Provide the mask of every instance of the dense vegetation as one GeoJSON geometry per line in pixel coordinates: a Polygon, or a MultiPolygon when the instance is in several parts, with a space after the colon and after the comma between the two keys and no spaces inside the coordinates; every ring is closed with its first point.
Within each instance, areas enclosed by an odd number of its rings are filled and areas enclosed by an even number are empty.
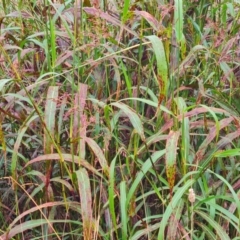
{"type": "Polygon", "coordinates": [[[201,0],[197,1],[131,0],[54,1],[46,0],[1,0],[0,5],[0,191],[0,239],[83,239],[87,240],[100,239],[136,240],[141,239],[240,239],[240,34],[240,0],[231,1],[201,0]]]}

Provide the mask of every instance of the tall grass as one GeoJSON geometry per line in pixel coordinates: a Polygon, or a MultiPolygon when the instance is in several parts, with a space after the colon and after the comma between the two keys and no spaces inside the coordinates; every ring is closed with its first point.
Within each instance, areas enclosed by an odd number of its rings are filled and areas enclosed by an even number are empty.
{"type": "Polygon", "coordinates": [[[239,29],[240,23],[239,1],[140,1],[16,1],[3,0],[0,4],[0,164],[0,239],[133,239],[240,239],[240,218],[240,107],[239,103],[240,63],[239,29]]]}

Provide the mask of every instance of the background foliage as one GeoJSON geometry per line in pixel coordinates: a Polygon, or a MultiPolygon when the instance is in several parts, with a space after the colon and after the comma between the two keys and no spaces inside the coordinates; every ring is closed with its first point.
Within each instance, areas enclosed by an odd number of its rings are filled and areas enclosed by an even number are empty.
{"type": "Polygon", "coordinates": [[[191,1],[135,0],[50,1],[2,0],[0,4],[0,152],[0,239],[7,239],[203,239],[240,239],[240,140],[240,60],[239,26],[240,20],[240,1],[219,1],[207,0],[191,1]]]}

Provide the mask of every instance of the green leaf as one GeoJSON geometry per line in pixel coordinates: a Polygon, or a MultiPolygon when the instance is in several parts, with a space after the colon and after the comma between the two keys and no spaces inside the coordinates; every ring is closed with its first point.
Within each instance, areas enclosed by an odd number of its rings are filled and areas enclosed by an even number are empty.
{"type": "Polygon", "coordinates": [[[147,38],[151,41],[156,58],[157,61],[158,77],[160,77],[162,81],[162,83],[159,83],[160,92],[165,96],[167,95],[168,83],[168,66],[165,51],[163,43],[161,39],[154,35],[150,36],[145,37],[147,38]]]}
{"type": "Polygon", "coordinates": [[[54,138],[55,130],[55,126],[56,112],[58,96],[58,87],[56,86],[50,86],[48,90],[47,96],[47,100],[45,106],[44,120],[46,127],[48,131],[45,130],[44,133],[44,137],[45,151],[46,155],[47,153],[51,153],[53,144],[52,141],[53,136],[54,138]],[[48,135],[51,134],[51,136],[48,135]]]}
{"type": "MultiPolygon", "coordinates": [[[[148,158],[144,163],[141,168],[141,170],[137,173],[136,177],[129,190],[127,196],[126,205],[128,206],[129,203],[140,183],[145,176],[145,175],[152,167],[152,163],[150,158],[148,158]]],[[[160,158],[164,155],[166,151],[164,150],[160,150],[160,151],[153,152],[155,153],[151,156],[153,163],[154,164],[160,158]]]]}
{"type": "Polygon", "coordinates": [[[11,168],[11,172],[14,179],[16,179],[17,162],[19,154],[19,149],[26,131],[28,131],[27,130],[29,126],[34,120],[38,118],[38,116],[34,116],[30,115],[25,121],[19,130],[17,135],[17,139],[14,145],[14,149],[12,155],[11,168]]]}
{"type": "Polygon", "coordinates": [[[214,155],[214,157],[222,157],[220,158],[225,157],[229,157],[240,156],[240,148],[236,148],[238,149],[231,149],[223,151],[217,151],[214,155]]]}
{"type": "Polygon", "coordinates": [[[127,21],[129,13],[130,1],[131,0],[124,0],[124,3],[122,15],[122,19],[121,19],[124,25],[125,21],[127,21]]]}
{"type": "Polygon", "coordinates": [[[12,81],[14,79],[1,79],[0,82],[0,91],[2,91],[5,85],[6,84],[12,81]]]}
{"type": "Polygon", "coordinates": [[[109,195],[109,208],[112,219],[113,225],[116,231],[117,227],[116,217],[115,208],[115,204],[114,200],[115,192],[114,194],[115,184],[115,171],[116,161],[118,157],[118,155],[116,155],[114,159],[112,161],[110,166],[109,183],[108,191],[109,195]]]}
{"type": "Polygon", "coordinates": [[[182,0],[175,0],[174,3],[174,25],[175,29],[176,37],[178,43],[182,41],[184,37],[183,32],[183,7],[182,0]]]}
{"type": "Polygon", "coordinates": [[[122,232],[122,238],[123,240],[127,240],[127,226],[128,220],[126,204],[126,182],[124,181],[123,180],[120,184],[120,202],[121,216],[122,232]]]}
{"type": "Polygon", "coordinates": [[[196,210],[195,213],[196,214],[200,215],[200,216],[206,220],[207,224],[209,224],[214,228],[216,233],[219,237],[220,239],[225,240],[230,240],[229,236],[228,235],[219,224],[210,217],[209,218],[209,214],[201,211],[196,210]]]}
{"type": "Polygon", "coordinates": [[[182,187],[178,187],[177,190],[173,196],[171,201],[167,207],[163,215],[163,217],[160,226],[158,236],[158,240],[165,240],[165,229],[168,223],[169,218],[171,215],[175,210],[174,210],[178,205],[182,198],[184,193],[193,185],[194,181],[194,180],[190,179],[192,180],[185,181],[187,182],[182,187]]]}
{"type": "MultiPolygon", "coordinates": [[[[0,239],[10,239],[16,235],[20,233],[22,233],[27,230],[31,230],[36,227],[42,226],[45,224],[51,224],[52,226],[52,223],[62,223],[67,224],[67,223],[71,224],[75,224],[79,226],[80,228],[81,222],[79,221],[75,221],[66,219],[58,220],[51,220],[39,219],[35,220],[33,219],[29,221],[26,221],[12,228],[6,233],[0,236],[0,239]]],[[[54,231],[57,237],[57,239],[60,239],[59,236],[56,231],[54,231]]]]}
{"type": "Polygon", "coordinates": [[[117,107],[123,111],[129,119],[135,129],[140,136],[143,141],[145,140],[144,131],[141,121],[137,113],[132,109],[123,103],[117,102],[109,104],[116,107],[117,107]]]}

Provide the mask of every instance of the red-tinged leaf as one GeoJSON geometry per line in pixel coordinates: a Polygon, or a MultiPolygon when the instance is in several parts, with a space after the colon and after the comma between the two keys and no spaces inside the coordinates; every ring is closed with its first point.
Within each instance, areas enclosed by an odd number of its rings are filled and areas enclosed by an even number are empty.
{"type": "MultiPolygon", "coordinates": [[[[206,108],[202,107],[198,107],[184,114],[184,117],[191,117],[196,115],[205,113],[210,111],[206,108]]],[[[169,129],[173,126],[173,120],[171,119],[163,125],[159,132],[163,133],[164,132],[169,129]]],[[[226,111],[222,109],[218,108],[211,107],[209,108],[212,112],[216,113],[223,114],[227,116],[231,115],[226,111]]],[[[179,121],[182,121],[183,117],[183,115],[181,114],[177,116],[177,117],[179,121]]],[[[192,124],[191,122],[190,124],[192,124]]]]}
{"type": "Polygon", "coordinates": [[[86,102],[87,93],[88,85],[84,84],[80,84],[78,92],[75,96],[74,105],[74,112],[73,131],[73,140],[77,139],[79,141],[73,141],[73,149],[74,149],[76,153],[79,148],[80,150],[80,157],[84,159],[85,157],[85,141],[84,139],[86,135],[86,131],[88,123],[87,122],[87,117],[84,113],[84,110],[86,102]]]}
{"type": "Polygon", "coordinates": [[[90,171],[99,176],[102,177],[102,175],[90,164],[85,160],[80,158],[81,157],[70,155],[72,154],[62,154],[61,156],[58,154],[45,154],[47,155],[42,155],[35,158],[28,162],[24,167],[25,168],[29,165],[34,163],[49,160],[47,161],[55,160],[59,160],[64,159],[64,161],[67,161],[71,163],[74,162],[74,163],[82,166],[86,168],[90,171]]]}
{"type": "Polygon", "coordinates": [[[130,33],[136,37],[138,37],[138,35],[133,31],[129,28],[122,24],[120,20],[119,20],[115,17],[112,16],[107,13],[104,12],[99,9],[92,7],[84,7],[83,9],[87,14],[96,16],[96,17],[104,19],[110,23],[116,26],[118,26],[122,28],[130,33]]]}
{"type": "Polygon", "coordinates": [[[172,195],[172,191],[174,186],[175,181],[176,169],[177,147],[178,141],[180,134],[180,132],[178,132],[170,131],[166,144],[166,172],[170,190],[170,194],[172,195]]]}
{"type": "MultiPolygon", "coordinates": [[[[170,223],[167,229],[167,233],[168,239],[179,239],[181,238],[179,234],[179,230],[180,220],[182,216],[182,212],[184,207],[184,202],[182,198],[181,200],[180,198],[179,203],[173,211],[169,219],[169,223],[170,223]]],[[[186,235],[186,238],[184,239],[188,240],[186,239],[190,240],[186,235]]]]}
{"type": "Polygon", "coordinates": [[[62,205],[68,208],[70,207],[70,208],[72,207],[79,212],[79,203],[77,202],[62,202],[58,201],[60,202],[49,202],[42,204],[38,205],[27,210],[22,213],[15,218],[9,226],[9,229],[12,229],[17,223],[19,221],[25,217],[26,216],[31,214],[32,213],[41,211],[42,217],[46,219],[47,221],[47,218],[44,214],[42,210],[42,209],[49,208],[56,206],[62,206],[62,205]]]}
{"type": "Polygon", "coordinates": [[[87,172],[86,169],[81,168],[77,172],[76,170],[76,174],[78,181],[79,192],[81,205],[81,211],[83,226],[83,239],[88,240],[93,239],[94,223],[92,213],[92,202],[91,189],[89,177],[87,172]]]}
{"type": "Polygon", "coordinates": [[[71,51],[67,50],[69,51],[64,51],[63,53],[58,56],[55,66],[57,67],[58,66],[65,62],[68,58],[73,56],[73,51],[71,51]]]}
{"type": "Polygon", "coordinates": [[[120,20],[110,15],[109,14],[104,12],[99,9],[92,7],[85,7],[83,8],[86,13],[90,15],[97,16],[95,17],[100,17],[117,26],[120,26],[121,24],[120,20]]]}
{"type": "Polygon", "coordinates": [[[16,11],[12,12],[5,16],[8,17],[12,17],[10,18],[17,17],[15,18],[19,17],[22,17],[26,19],[32,18],[32,17],[28,12],[24,11],[16,11]]]}
{"type": "Polygon", "coordinates": [[[57,220],[47,219],[36,219],[38,220],[31,219],[33,220],[25,221],[24,221],[18,225],[9,230],[8,232],[3,234],[4,235],[0,235],[0,239],[2,240],[17,239],[12,237],[16,236],[14,235],[20,234],[22,235],[24,231],[28,230],[32,230],[32,232],[34,228],[48,224],[52,229],[53,230],[56,237],[53,239],[57,239],[59,240],[64,238],[60,238],[59,234],[54,229],[52,226],[55,224],[75,224],[79,225],[79,229],[81,225],[81,222],[79,221],[70,220],[66,219],[57,220]]]}
{"type": "MultiPolygon", "coordinates": [[[[197,108],[196,108],[190,111],[185,114],[184,113],[184,117],[192,117],[192,116],[204,113],[209,112],[209,110],[210,110],[215,113],[224,114],[227,116],[231,115],[226,111],[222,109],[218,108],[210,107],[208,109],[204,107],[199,107],[197,108]]],[[[178,119],[181,120],[182,118],[182,114],[178,116],[178,119]]]]}
{"type": "Polygon", "coordinates": [[[103,170],[107,175],[108,177],[109,173],[109,167],[106,159],[102,150],[94,140],[90,138],[85,137],[84,139],[87,143],[94,153],[101,166],[103,170]]]}
{"type": "MultiPolygon", "coordinates": [[[[181,76],[185,73],[187,68],[188,68],[192,65],[194,60],[195,60],[196,56],[198,53],[199,52],[205,51],[207,50],[204,46],[200,45],[196,45],[196,46],[192,48],[192,49],[188,55],[176,69],[174,73],[172,74],[176,76],[176,75],[180,77],[181,76]]],[[[180,39],[184,35],[179,35],[180,39]]]]}
{"type": "Polygon", "coordinates": [[[154,29],[156,31],[160,30],[159,29],[159,23],[156,18],[155,19],[152,15],[145,11],[134,11],[135,14],[138,15],[142,16],[154,29]]]}
{"type": "MultiPolygon", "coordinates": [[[[9,231],[4,233],[5,234],[0,235],[0,239],[3,240],[11,239],[13,237],[17,234],[22,233],[26,230],[36,228],[34,227],[42,226],[45,224],[49,224],[53,231],[56,235],[57,239],[61,239],[60,238],[58,234],[55,230],[52,223],[59,223],[63,222],[66,223],[66,219],[60,220],[55,220],[47,219],[47,217],[44,213],[42,209],[49,208],[56,206],[62,206],[67,208],[71,208],[75,211],[80,213],[80,209],[79,204],[78,202],[46,202],[48,203],[41,204],[31,208],[18,215],[12,222],[7,229],[11,229],[9,231]],[[24,223],[18,223],[20,224],[16,225],[20,220],[29,215],[36,212],[40,212],[42,217],[41,219],[26,221],[21,221],[24,223]]],[[[79,221],[79,225],[81,224],[79,221]]],[[[71,219],[70,222],[72,221],[71,219]]]]}
{"type": "Polygon", "coordinates": [[[232,144],[232,141],[240,136],[240,129],[239,127],[236,131],[228,134],[217,143],[217,149],[223,148],[224,147],[229,144],[232,144]]]}
{"type": "Polygon", "coordinates": [[[196,154],[195,161],[195,163],[198,163],[203,157],[209,145],[212,141],[217,135],[219,131],[220,130],[224,128],[230,124],[234,119],[233,117],[228,117],[230,118],[222,119],[219,123],[219,129],[215,126],[210,129],[209,133],[206,138],[200,146],[196,154]]]}

